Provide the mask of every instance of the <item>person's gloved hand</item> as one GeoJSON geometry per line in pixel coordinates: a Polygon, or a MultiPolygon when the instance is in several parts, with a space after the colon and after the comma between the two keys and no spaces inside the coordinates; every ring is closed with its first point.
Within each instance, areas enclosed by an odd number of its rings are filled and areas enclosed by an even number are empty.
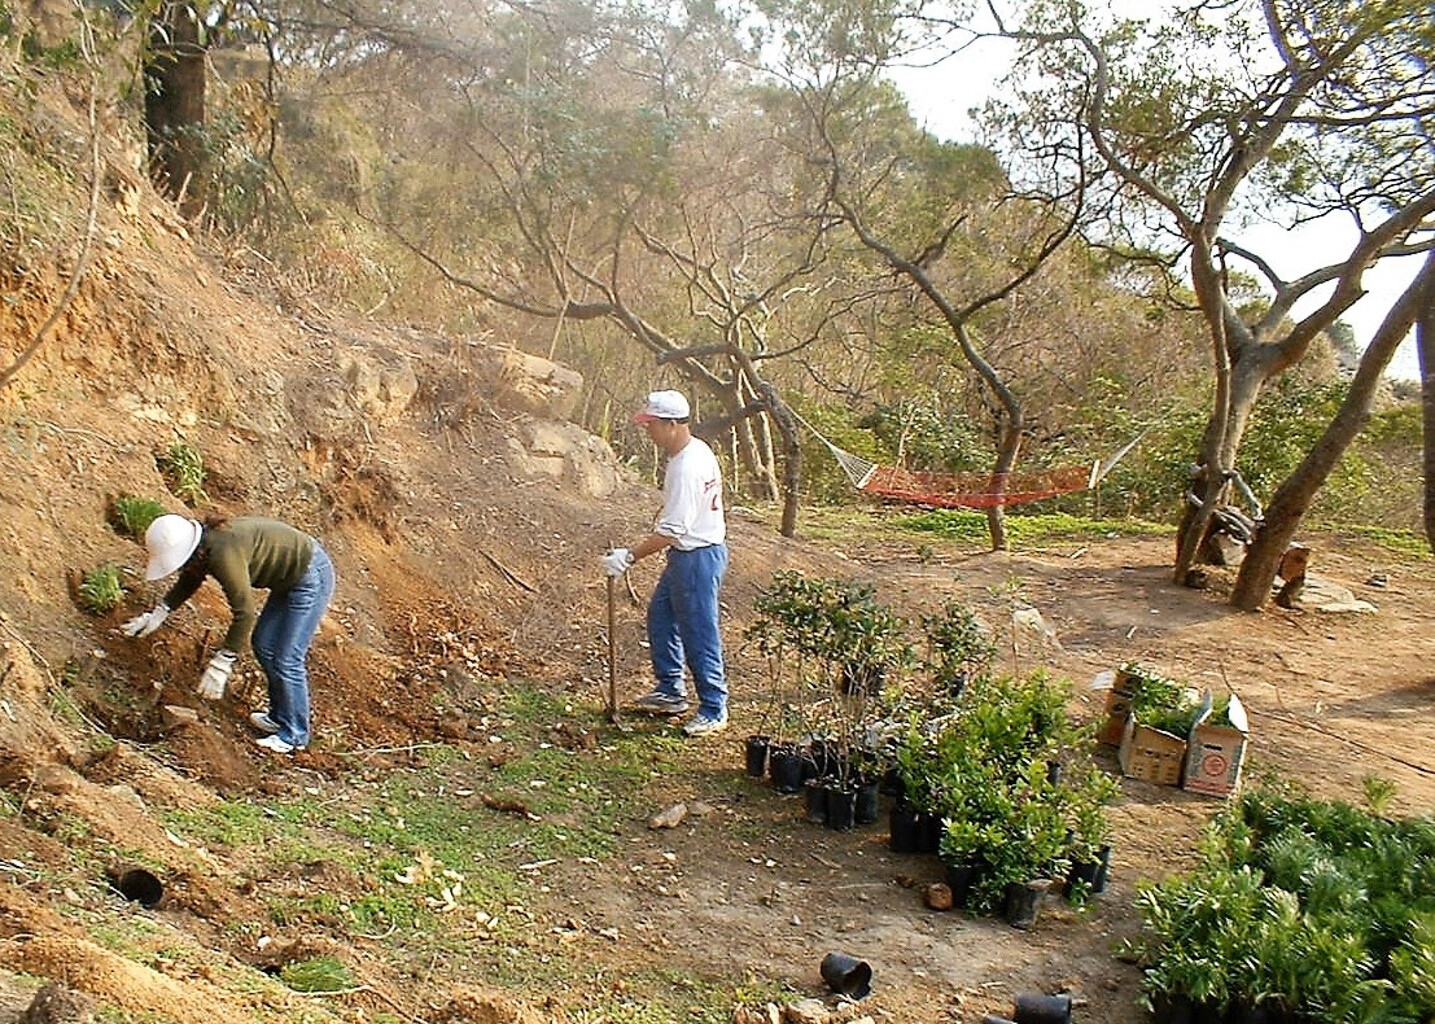
{"type": "Polygon", "coordinates": [[[121,628],[123,633],[132,637],[142,637],[147,636],[157,630],[165,621],[171,610],[163,601],[159,601],[152,610],[135,617],[125,623],[121,628]]]}
{"type": "Polygon", "coordinates": [[[223,697],[237,657],[235,653],[225,649],[219,649],[211,659],[200,679],[197,690],[200,696],[209,700],[218,700],[223,697]]]}
{"type": "Polygon", "coordinates": [[[612,577],[622,576],[633,565],[635,560],[631,550],[624,548],[616,548],[609,551],[602,560],[603,569],[607,576],[612,577]]]}

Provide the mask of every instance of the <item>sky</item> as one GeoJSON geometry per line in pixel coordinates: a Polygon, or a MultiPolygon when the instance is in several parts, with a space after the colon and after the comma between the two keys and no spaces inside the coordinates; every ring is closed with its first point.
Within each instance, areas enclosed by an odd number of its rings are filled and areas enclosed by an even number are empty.
{"type": "MultiPolygon", "coordinates": [[[[976,136],[967,112],[984,101],[1006,62],[995,41],[979,43],[962,55],[959,75],[950,67],[896,69],[892,77],[907,99],[912,115],[937,137],[956,142],[972,142],[976,136]]],[[[1332,218],[1292,231],[1269,225],[1241,231],[1236,238],[1269,262],[1277,273],[1289,280],[1348,255],[1355,233],[1347,221],[1332,218]]],[[[1422,257],[1408,257],[1384,261],[1364,274],[1367,293],[1340,318],[1351,326],[1362,350],[1376,331],[1383,315],[1418,270],[1422,257]]],[[[1403,342],[1386,371],[1388,377],[1417,381],[1420,377],[1413,330],[1403,342]]],[[[1297,317],[1319,303],[1319,297],[1294,307],[1297,317]]]]}

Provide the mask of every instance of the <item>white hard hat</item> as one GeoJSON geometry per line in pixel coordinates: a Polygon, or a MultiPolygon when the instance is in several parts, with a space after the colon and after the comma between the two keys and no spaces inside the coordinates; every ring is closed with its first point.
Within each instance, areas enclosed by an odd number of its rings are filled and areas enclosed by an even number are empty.
{"type": "Polygon", "coordinates": [[[165,514],[156,518],[146,530],[145,540],[150,556],[146,572],[146,579],[152,581],[165,577],[177,570],[189,559],[198,546],[202,533],[200,522],[175,514],[165,514]]]}

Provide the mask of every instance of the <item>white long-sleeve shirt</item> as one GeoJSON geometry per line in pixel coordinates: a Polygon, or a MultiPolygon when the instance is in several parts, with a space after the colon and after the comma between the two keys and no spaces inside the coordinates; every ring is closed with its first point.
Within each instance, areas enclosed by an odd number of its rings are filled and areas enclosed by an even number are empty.
{"type": "Polygon", "coordinates": [[[673,539],[672,547],[687,551],[724,542],[726,533],[722,497],[722,477],[717,459],[708,445],[700,439],[693,438],[668,462],[664,476],[664,505],[654,527],[656,533],[673,539]]]}

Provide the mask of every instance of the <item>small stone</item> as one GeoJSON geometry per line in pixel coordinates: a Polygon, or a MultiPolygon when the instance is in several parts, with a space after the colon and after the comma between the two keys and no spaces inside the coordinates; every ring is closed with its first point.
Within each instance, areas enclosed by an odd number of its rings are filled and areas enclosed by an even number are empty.
{"type": "Polygon", "coordinates": [[[798,1002],[785,1006],[783,1010],[783,1024],[826,1024],[830,1015],[827,1007],[822,1001],[814,999],[805,999],[798,1002]]]}
{"type": "Polygon", "coordinates": [[[678,803],[655,815],[649,821],[649,828],[654,830],[666,828],[675,828],[687,817],[688,809],[684,803],[678,803]]]}
{"type": "Polygon", "coordinates": [[[167,730],[179,728],[194,724],[198,721],[198,712],[194,709],[178,705],[166,704],[161,707],[161,718],[164,726],[167,730]]]}
{"type": "Polygon", "coordinates": [[[925,888],[924,895],[924,900],[928,908],[939,911],[947,911],[953,908],[953,894],[951,888],[943,883],[932,883],[925,888]]]}

